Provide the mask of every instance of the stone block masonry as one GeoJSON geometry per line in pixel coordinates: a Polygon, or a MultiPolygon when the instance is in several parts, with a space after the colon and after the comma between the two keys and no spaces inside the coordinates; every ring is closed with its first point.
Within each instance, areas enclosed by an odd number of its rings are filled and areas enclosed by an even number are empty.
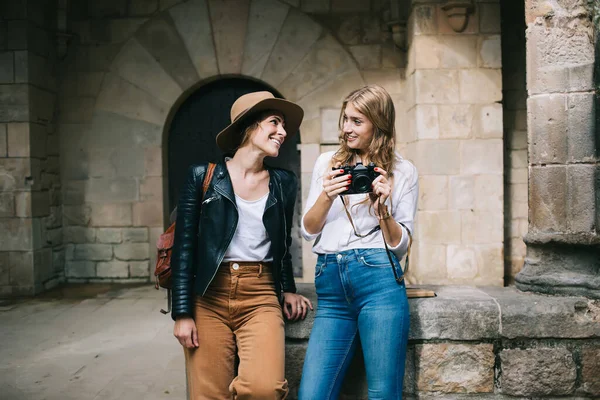
{"type": "MultiPolygon", "coordinates": [[[[561,398],[596,399],[600,394],[600,381],[598,372],[600,351],[600,301],[579,297],[551,297],[520,292],[512,288],[489,287],[485,288],[433,286],[438,298],[409,300],[411,318],[403,397],[409,399],[465,399],[500,400],[533,398],[541,400],[561,398]]],[[[310,313],[305,321],[286,324],[286,373],[290,387],[290,399],[296,399],[307,342],[314,320],[314,313],[310,313]]],[[[368,398],[365,372],[360,347],[345,379],[342,399],[364,400],[368,398]]],[[[318,309],[313,286],[299,284],[299,292],[308,296],[318,309]]]]}

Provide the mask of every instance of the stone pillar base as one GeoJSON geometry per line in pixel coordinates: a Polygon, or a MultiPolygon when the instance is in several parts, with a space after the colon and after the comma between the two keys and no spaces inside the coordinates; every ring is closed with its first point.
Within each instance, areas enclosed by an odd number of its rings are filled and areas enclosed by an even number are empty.
{"type": "Polygon", "coordinates": [[[515,279],[517,288],[523,291],[528,291],[554,295],[584,296],[591,298],[600,298],[600,237],[596,235],[552,235],[544,234],[530,235],[524,237],[528,247],[524,267],[515,279]]]}

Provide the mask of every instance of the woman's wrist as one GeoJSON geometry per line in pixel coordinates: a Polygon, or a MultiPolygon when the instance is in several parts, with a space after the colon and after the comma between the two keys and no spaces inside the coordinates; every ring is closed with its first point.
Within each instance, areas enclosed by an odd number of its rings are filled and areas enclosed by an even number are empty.
{"type": "Polygon", "coordinates": [[[391,215],[388,208],[386,207],[385,206],[382,210],[381,207],[378,211],[377,216],[378,220],[383,220],[387,219],[391,217],[391,215]]]}

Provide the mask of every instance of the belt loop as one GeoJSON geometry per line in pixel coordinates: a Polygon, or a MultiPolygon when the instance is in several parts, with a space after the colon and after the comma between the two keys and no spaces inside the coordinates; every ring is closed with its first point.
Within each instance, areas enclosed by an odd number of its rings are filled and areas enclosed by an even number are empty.
{"type": "Polygon", "coordinates": [[[262,276],[263,268],[263,263],[259,263],[259,269],[258,276],[256,277],[260,278],[262,276]]]}

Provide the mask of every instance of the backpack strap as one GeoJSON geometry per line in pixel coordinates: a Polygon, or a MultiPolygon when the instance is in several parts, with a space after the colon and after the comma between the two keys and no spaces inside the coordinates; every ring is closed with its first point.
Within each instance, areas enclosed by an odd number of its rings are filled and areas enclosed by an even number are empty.
{"type": "Polygon", "coordinates": [[[209,163],[206,171],[203,183],[203,196],[202,201],[203,199],[206,194],[213,176],[216,165],[215,163],[209,163]]]}

